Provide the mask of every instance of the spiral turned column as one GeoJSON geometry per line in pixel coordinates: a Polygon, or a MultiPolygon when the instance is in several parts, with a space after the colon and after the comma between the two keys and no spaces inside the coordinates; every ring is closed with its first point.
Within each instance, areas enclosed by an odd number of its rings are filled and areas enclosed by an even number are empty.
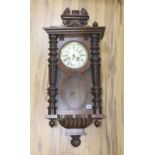
{"type": "MultiPolygon", "coordinates": [[[[101,89],[100,76],[100,54],[99,49],[100,51],[99,44],[100,39],[98,34],[96,33],[95,33],[91,35],[91,64],[92,80],[93,86],[92,90],[93,100],[92,100],[94,104],[93,108],[94,112],[94,114],[102,114],[102,108],[101,101],[102,103],[101,95],[102,87],[101,89]]],[[[95,27],[97,27],[98,26],[96,22],[94,22],[93,25],[95,27]]]]}
{"type": "MultiPolygon", "coordinates": [[[[50,50],[49,55],[49,60],[48,58],[49,65],[48,63],[49,71],[49,85],[48,92],[49,98],[48,100],[49,104],[48,108],[48,112],[49,116],[51,114],[56,114],[56,105],[57,99],[56,101],[57,89],[56,87],[57,75],[57,48],[58,50],[57,45],[57,35],[49,35],[49,45],[50,43],[49,52],[50,50]]],[[[51,123],[50,121],[50,126],[54,126],[55,124],[56,123],[52,121],[51,123]]]]}

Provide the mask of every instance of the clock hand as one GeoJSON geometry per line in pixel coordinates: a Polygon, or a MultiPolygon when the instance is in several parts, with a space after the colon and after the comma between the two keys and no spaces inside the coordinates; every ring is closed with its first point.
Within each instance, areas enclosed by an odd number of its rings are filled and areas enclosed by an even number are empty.
{"type": "Polygon", "coordinates": [[[78,62],[80,58],[78,57],[76,57],[76,59],[78,62]]]}
{"type": "Polygon", "coordinates": [[[75,57],[76,58],[74,54],[72,56],[72,61],[75,57]]]}

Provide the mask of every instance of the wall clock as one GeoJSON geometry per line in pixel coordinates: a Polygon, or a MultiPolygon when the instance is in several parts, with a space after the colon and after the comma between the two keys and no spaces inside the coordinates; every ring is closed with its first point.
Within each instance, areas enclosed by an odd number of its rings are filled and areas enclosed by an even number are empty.
{"type": "Polygon", "coordinates": [[[93,22],[93,26],[87,26],[87,20],[89,19],[89,15],[85,9],[71,11],[68,7],[61,16],[64,26],[55,27],[53,26],[44,28],[48,34],[49,38],[49,60],[48,58],[49,66],[49,85],[48,92],[49,98],[48,115],[46,116],[49,120],[49,126],[54,127],[58,122],[62,127],[66,128],[66,135],[71,136],[71,144],[75,147],[79,146],[81,142],[80,136],[85,135],[84,129],[93,123],[96,127],[100,127],[101,119],[103,118],[102,109],[101,91],[100,68],[100,52],[99,41],[103,38],[105,27],[101,26],[98,26],[97,22],[93,22]]]}

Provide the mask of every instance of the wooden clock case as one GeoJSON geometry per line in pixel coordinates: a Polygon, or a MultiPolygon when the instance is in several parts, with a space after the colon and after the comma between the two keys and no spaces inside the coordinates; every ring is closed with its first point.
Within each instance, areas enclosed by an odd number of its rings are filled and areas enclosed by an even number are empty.
{"type": "Polygon", "coordinates": [[[56,27],[53,26],[49,27],[45,27],[44,30],[48,33],[49,39],[49,60],[48,58],[49,66],[49,86],[48,91],[49,99],[48,114],[46,117],[50,120],[49,124],[52,128],[56,125],[56,121],[58,121],[60,125],[66,128],[66,134],[72,136],[71,144],[76,147],[80,145],[80,136],[85,134],[84,129],[94,122],[94,123],[97,128],[100,124],[103,117],[102,110],[101,90],[100,71],[100,52],[99,41],[103,38],[105,27],[99,27],[95,21],[92,27],[87,25],[87,20],[89,19],[89,15],[85,9],[77,10],[73,10],[72,13],[68,7],[61,16],[64,26],[56,27]],[[81,43],[87,49],[88,53],[88,60],[86,64],[82,67],[78,69],[71,69],[66,67],[61,61],[60,56],[61,48],[66,44],[74,41],[81,43]]]}

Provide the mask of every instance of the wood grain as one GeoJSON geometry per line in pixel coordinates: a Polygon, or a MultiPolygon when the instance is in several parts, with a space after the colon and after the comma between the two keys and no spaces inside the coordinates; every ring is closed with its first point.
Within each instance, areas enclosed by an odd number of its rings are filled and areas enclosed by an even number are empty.
{"type": "Polygon", "coordinates": [[[31,42],[31,155],[123,155],[123,91],[123,73],[124,69],[123,58],[123,1],[119,0],[31,0],[31,32],[30,36],[31,42]],[[63,24],[62,23],[60,16],[66,7],[73,9],[79,9],[84,8],[88,11],[90,18],[89,25],[92,25],[93,21],[97,21],[100,26],[106,26],[105,36],[101,44],[101,52],[102,64],[101,68],[103,95],[102,93],[103,105],[103,111],[106,116],[101,127],[97,128],[92,125],[86,129],[87,136],[81,136],[82,144],[77,148],[75,148],[70,145],[70,137],[65,137],[65,130],[57,124],[55,128],[51,129],[48,124],[48,120],[44,119],[47,112],[48,100],[47,92],[48,84],[48,68],[47,64],[48,54],[48,39],[47,35],[42,28],[54,25],[58,26],[63,24]]]}

